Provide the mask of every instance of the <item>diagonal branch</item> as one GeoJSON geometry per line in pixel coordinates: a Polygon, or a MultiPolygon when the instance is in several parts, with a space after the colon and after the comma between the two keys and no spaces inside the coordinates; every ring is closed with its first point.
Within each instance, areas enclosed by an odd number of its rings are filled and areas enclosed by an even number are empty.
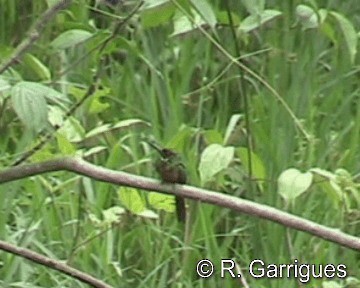
{"type": "Polygon", "coordinates": [[[170,185],[162,184],[156,180],[123,172],[107,169],[87,162],[79,158],[62,158],[60,159],[14,167],[0,172],[0,184],[3,183],[16,180],[43,173],[64,170],[74,172],[100,181],[143,189],[144,190],[161,192],[216,205],[275,222],[288,227],[303,231],[316,236],[352,249],[360,251],[360,238],[346,234],[337,229],[327,227],[266,205],[257,203],[217,192],[186,185],[170,185]]]}
{"type": "Polygon", "coordinates": [[[5,71],[12,65],[20,59],[26,51],[28,51],[41,35],[41,34],[46,26],[57,13],[71,4],[72,0],[59,0],[57,3],[44,12],[44,13],[37,21],[34,25],[34,28],[28,33],[28,37],[22,42],[20,44],[16,49],[9,59],[7,59],[4,63],[0,65],[0,75],[5,71]]]}
{"type": "Polygon", "coordinates": [[[37,253],[27,249],[18,247],[8,243],[0,240],[0,249],[25,258],[30,260],[34,262],[45,266],[55,270],[60,271],[72,277],[77,279],[82,282],[90,285],[97,288],[111,288],[111,286],[87,274],[69,266],[59,261],[49,258],[37,253]]]}

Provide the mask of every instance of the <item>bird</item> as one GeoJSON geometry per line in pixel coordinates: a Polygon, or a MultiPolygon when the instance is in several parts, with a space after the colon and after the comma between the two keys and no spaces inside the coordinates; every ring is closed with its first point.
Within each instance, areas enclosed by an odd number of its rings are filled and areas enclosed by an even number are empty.
{"type": "MultiPolygon", "coordinates": [[[[160,157],[155,163],[155,169],[164,183],[181,184],[185,184],[187,180],[187,176],[185,167],[179,154],[172,150],[173,149],[163,148],[151,141],[147,141],[151,147],[155,149],[159,153],[160,157]]],[[[185,202],[184,198],[179,196],[175,196],[175,200],[176,212],[178,221],[184,223],[186,220],[186,213],[185,202]]]]}

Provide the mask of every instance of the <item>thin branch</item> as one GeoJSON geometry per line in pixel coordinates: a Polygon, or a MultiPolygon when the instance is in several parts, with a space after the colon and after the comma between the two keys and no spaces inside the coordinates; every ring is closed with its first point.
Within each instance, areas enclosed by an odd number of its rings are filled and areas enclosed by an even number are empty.
{"type": "Polygon", "coordinates": [[[23,40],[10,57],[10,58],[0,65],[0,75],[12,65],[19,60],[26,51],[28,51],[35,42],[40,36],[46,26],[57,13],[61,10],[67,8],[71,4],[72,0],[59,0],[59,2],[52,6],[42,14],[41,18],[38,19],[34,25],[34,28],[28,33],[28,37],[23,40]]]}
{"type": "Polygon", "coordinates": [[[352,249],[360,251],[360,238],[346,234],[337,229],[327,227],[266,205],[239,198],[214,191],[207,190],[185,185],[170,185],[162,184],[158,181],[153,179],[113,170],[94,165],[78,158],[62,158],[60,159],[14,167],[8,169],[0,172],[0,183],[12,181],[43,173],[64,170],[73,172],[101,181],[121,185],[138,188],[149,191],[157,191],[203,202],[212,204],[230,209],[275,222],[288,227],[303,231],[316,236],[352,249]]]}
{"type": "Polygon", "coordinates": [[[90,275],[80,271],[65,264],[61,262],[47,257],[25,248],[20,248],[9,243],[0,240],[0,249],[22,257],[27,259],[55,270],[59,271],[76,279],[82,282],[90,285],[97,288],[111,288],[113,287],[95,278],[90,275]]]}

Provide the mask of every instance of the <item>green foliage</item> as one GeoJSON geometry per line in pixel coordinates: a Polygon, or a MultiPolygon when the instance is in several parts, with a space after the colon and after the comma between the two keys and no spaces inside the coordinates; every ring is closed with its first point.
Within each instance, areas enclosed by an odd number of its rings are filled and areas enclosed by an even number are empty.
{"type": "MultiPolygon", "coordinates": [[[[117,21],[125,19],[133,8],[134,1],[112,7],[97,1],[78,0],[48,23],[40,39],[0,77],[0,166],[4,169],[40,141],[41,135],[55,133],[45,146],[27,161],[38,161],[65,155],[82,155],[95,164],[136,174],[157,177],[152,161],[156,157],[142,138],[153,137],[163,145],[183,154],[190,185],[210,187],[232,195],[267,204],[353,235],[359,235],[360,107],[358,38],[360,24],[355,1],[223,1],[147,0],[135,16],[119,28],[115,37],[102,49],[117,21]],[[70,109],[84,97],[97,72],[99,76],[94,93],[69,116],[70,109]]],[[[60,259],[117,287],[239,287],[239,281],[218,275],[202,280],[194,274],[199,259],[207,258],[217,263],[222,259],[235,259],[243,272],[252,259],[261,259],[268,263],[292,263],[293,256],[303,263],[346,263],[349,279],[314,279],[305,287],[357,287],[360,278],[358,253],[298,231],[288,230],[277,224],[202,203],[187,202],[190,219],[185,229],[175,222],[173,196],[110,185],[66,172],[48,174],[0,185],[0,239],[60,259]]],[[[39,15],[54,1],[0,1],[0,65],[13,53],[39,15]]],[[[77,281],[2,252],[0,275],[0,287],[86,287],[77,281]]],[[[299,287],[297,279],[254,279],[245,273],[246,280],[251,287],[299,287]]]]}
{"type": "Polygon", "coordinates": [[[312,182],[313,178],[311,172],[301,173],[298,169],[292,168],[286,170],[281,173],[278,179],[278,193],[283,197],[286,202],[291,203],[298,197],[306,191],[310,186],[312,182]]]}
{"type": "Polygon", "coordinates": [[[201,181],[203,185],[210,180],[219,172],[227,168],[233,159],[234,153],[234,147],[223,147],[218,144],[212,144],[206,147],[202,153],[199,165],[199,172],[201,181]]]}

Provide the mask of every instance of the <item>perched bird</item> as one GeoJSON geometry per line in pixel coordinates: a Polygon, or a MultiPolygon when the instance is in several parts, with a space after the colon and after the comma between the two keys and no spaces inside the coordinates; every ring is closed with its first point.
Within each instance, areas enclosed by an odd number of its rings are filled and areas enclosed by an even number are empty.
{"type": "MultiPolygon", "coordinates": [[[[185,167],[181,160],[181,158],[179,154],[170,149],[160,147],[152,142],[148,142],[150,146],[154,148],[159,153],[161,157],[156,161],[155,166],[156,171],[158,172],[163,182],[168,183],[172,183],[185,184],[187,177],[185,167]]],[[[177,218],[180,222],[185,222],[186,218],[186,213],[185,202],[184,198],[179,196],[175,196],[175,204],[176,208],[177,218]]]]}

